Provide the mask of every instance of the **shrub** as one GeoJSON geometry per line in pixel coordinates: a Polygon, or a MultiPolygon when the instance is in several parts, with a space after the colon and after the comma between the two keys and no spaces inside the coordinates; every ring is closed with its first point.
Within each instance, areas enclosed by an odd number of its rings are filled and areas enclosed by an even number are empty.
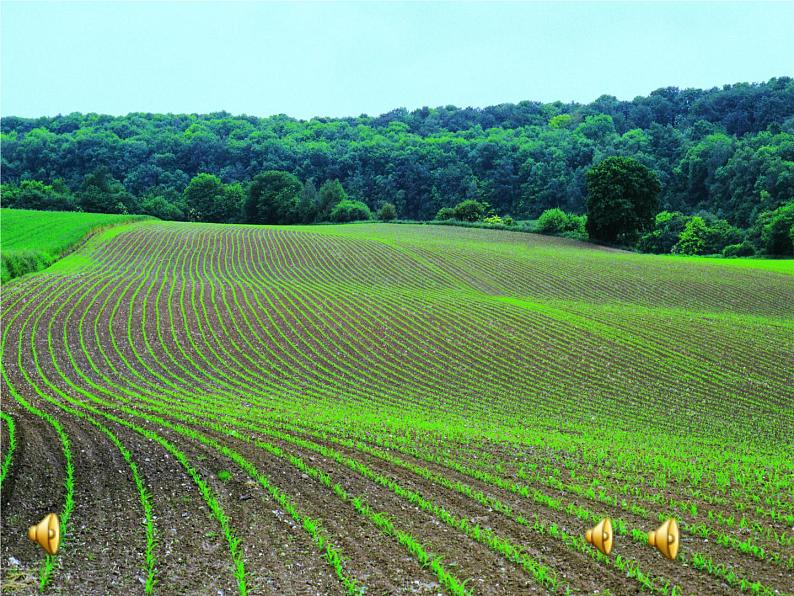
{"type": "Polygon", "coordinates": [[[54,261],[53,257],[41,251],[27,250],[4,250],[0,255],[0,279],[3,283],[31,272],[38,271],[47,267],[54,261]]]}
{"type": "Polygon", "coordinates": [[[317,199],[316,216],[318,221],[334,221],[331,214],[335,206],[341,202],[347,200],[348,196],[342,185],[338,179],[326,180],[320,188],[318,194],[317,199]]]}
{"type": "Polygon", "coordinates": [[[553,208],[543,212],[539,218],[536,227],[537,231],[543,234],[557,234],[566,231],[569,224],[569,216],[562,210],[558,208],[553,208]]]}
{"type": "Polygon", "coordinates": [[[726,246],[734,244],[741,244],[745,239],[745,235],[743,231],[729,224],[726,220],[716,218],[712,216],[703,218],[706,224],[705,241],[702,254],[720,254],[726,246]]]}
{"type": "Polygon", "coordinates": [[[385,202],[380,208],[377,214],[378,219],[382,221],[391,221],[396,219],[397,215],[396,208],[394,204],[389,202],[385,202]]]}
{"type": "Polygon", "coordinates": [[[360,201],[345,199],[336,204],[330,212],[330,220],[334,222],[342,223],[346,222],[364,220],[369,220],[373,217],[370,210],[366,204],[360,201]]]}
{"type": "Polygon", "coordinates": [[[486,204],[482,202],[470,199],[461,202],[456,205],[454,209],[454,218],[463,221],[473,222],[482,220],[488,208],[486,204]]]}
{"type": "Polygon", "coordinates": [[[674,246],[678,243],[680,235],[691,218],[678,211],[674,212],[662,211],[655,216],[655,222],[654,229],[642,235],[637,244],[637,249],[644,253],[668,254],[672,252],[674,246]]]}
{"type": "Polygon", "coordinates": [[[492,215],[494,216],[487,217],[483,219],[483,223],[490,225],[505,225],[504,219],[497,215],[492,215]]]}
{"type": "Polygon", "coordinates": [[[53,185],[48,185],[36,180],[23,180],[18,187],[7,183],[2,186],[2,200],[4,206],[23,209],[62,211],[71,211],[78,210],[77,200],[60,180],[56,181],[53,185]]]}
{"type": "Polygon", "coordinates": [[[722,255],[727,258],[738,257],[746,257],[755,255],[755,250],[753,246],[749,241],[746,240],[739,244],[732,244],[725,247],[722,251],[722,255]]]}
{"type": "Polygon", "coordinates": [[[586,229],[587,216],[582,216],[566,213],[558,208],[555,208],[544,211],[541,215],[534,230],[542,234],[561,235],[565,237],[580,240],[586,240],[588,236],[586,229]]]}
{"type": "Polygon", "coordinates": [[[699,255],[704,254],[704,250],[706,243],[707,227],[702,217],[695,216],[688,221],[684,229],[680,235],[678,243],[673,248],[673,252],[688,255],[699,255]]]}
{"type": "Polygon", "coordinates": [[[450,207],[442,207],[437,213],[434,220],[441,221],[449,220],[455,218],[455,209],[450,207]]]}
{"type": "Polygon", "coordinates": [[[141,211],[145,214],[165,220],[180,220],[185,217],[181,209],[161,196],[152,196],[144,199],[141,204],[141,211]]]}

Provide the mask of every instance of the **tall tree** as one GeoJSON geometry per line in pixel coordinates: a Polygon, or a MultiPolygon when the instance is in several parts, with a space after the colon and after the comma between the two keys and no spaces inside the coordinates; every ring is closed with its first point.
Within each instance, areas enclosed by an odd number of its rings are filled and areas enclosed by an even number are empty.
{"type": "Polygon", "coordinates": [[[317,217],[318,221],[327,221],[334,206],[348,198],[348,196],[339,180],[335,179],[324,182],[319,191],[319,199],[317,213],[317,217]]]}
{"type": "Polygon", "coordinates": [[[121,213],[136,213],[140,211],[137,199],[130,193],[126,191],[123,185],[111,175],[110,170],[105,167],[101,167],[85,176],[78,195],[82,210],[90,212],[121,213]]]}
{"type": "Polygon", "coordinates": [[[247,223],[266,224],[287,224],[296,222],[302,187],[301,183],[293,174],[284,171],[272,170],[255,176],[250,186],[245,206],[245,215],[247,223]]]}
{"type": "Polygon", "coordinates": [[[654,172],[633,158],[623,157],[608,157],[587,172],[587,209],[588,213],[587,228],[590,238],[608,243],[631,241],[636,237],[637,233],[651,228],[654,222],[654,218],[659,209],[659,194],[661,187],[658,177],[654,172]]]}
{"type": "Polygon", "coordinates": [[[205,173],[201,173],[194,177],[185,189],[183,196],[188,209],[188,219],[195,221],[222,223],[230,222],[235,219],[240,210],[244,193],[239,184],[225,186],[217,176],[205,173]]]}

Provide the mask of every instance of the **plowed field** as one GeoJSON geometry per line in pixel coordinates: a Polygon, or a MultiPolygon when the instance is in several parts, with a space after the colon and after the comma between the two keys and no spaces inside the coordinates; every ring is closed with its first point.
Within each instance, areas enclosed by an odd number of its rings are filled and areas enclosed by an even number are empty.
{"type": "Polygon", "coordinates": [[[474,593],[478,594],[655,592],[667,594],[794,593],[794,276],[791,268],[637,255],[529,234],[435,226],[379,225],[260,227],[141,222],[100,233],[51,268],[2,287],[2,556],[4,589],[71,594],[135,593],[200,594],[474,593]],[[61,515],[63,540],[59,555],[46,558],[25,532],[50,510],[61,515]],[[669,517],[677,517],[682,533],[680,556],[671,562],[647,544],[647,533],[669,517]],[[585,542],[584,531],[609,515],[616,530],[614,551],[607,557],[585,542]]]}

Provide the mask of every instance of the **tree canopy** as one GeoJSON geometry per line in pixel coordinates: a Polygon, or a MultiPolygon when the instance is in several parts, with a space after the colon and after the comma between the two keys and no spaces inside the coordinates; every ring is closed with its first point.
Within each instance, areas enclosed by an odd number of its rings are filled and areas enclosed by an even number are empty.
{"type": "MultiPolygon", "coordinates": [[[[470,199],[489,203],[496,212],[520,219],[537,218],[544,210],[556,207],[578,214],[585,213],[586,171],[609,156],[631,157],[653,170],[662,182],[661,208],[693,214],[703,209],[740,227],[749,227],[760,212],[773,210],[794,197],[794,79],[782,77],[758,84],[741,83],[707,90],[664,88],[626,102],[605,95],[590,104],[522,102],[481,108],[427,107],[411,111],[400,108],[379,116],[298,120],[281,115],[264,118],[216,113],[202,115],[134,113],[119,117],[80,113],[40,118],[2,117],[2,183],[17,186],[30,179],[52,187],[58,181],[79,198],[85,210],[141,212],[144,198],[161,197],[190,217],[182,197],[189,182],[200,173],[212,174],[226,184],[249,184],[257,174],[271,170],[285,170],[301,181],[339,181],[350,199],[363,201],[373,210],[386,201],[394,204],[401,219],[431,219],[440,209],[470,199]]],[[[319,205],[328,214],[332,205],[319,205]]]]}

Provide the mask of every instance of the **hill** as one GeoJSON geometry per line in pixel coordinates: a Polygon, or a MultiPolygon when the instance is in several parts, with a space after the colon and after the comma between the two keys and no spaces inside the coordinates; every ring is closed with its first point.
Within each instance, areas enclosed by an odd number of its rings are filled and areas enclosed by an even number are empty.
{"type": "Polygon", "coordinates": [[[635,254],[531,234],[443,226],[377,225],[263,227],[151,222],[101,232],[54,267],[3,288],[3,421],[3,463],[3,560],[14,553],[28,574],[37,574],[34,550],[22,548],[27,521],[44,506],[58,510],[66,522],[64,551],[37,576],[52,589],[83,593],[98,585],[139,591],[142,583],[166,591],[283,592],[298,586],[308,592],[415,592],[489,593],[652,590],[664,593],[790,592],[794,553],[794,407],[791,363],[794,356],[794,276],[789,262],[771,271],[764,262],[690,259],[635,254]],[[680,558],[669,562],[647,546],[647,533],[668,516],[678,517],[683,535],[680,558]],[[584,530],[607,514],[615,520],[616,544],[612,557],[603,556],[583,540],[584,530]]]}

